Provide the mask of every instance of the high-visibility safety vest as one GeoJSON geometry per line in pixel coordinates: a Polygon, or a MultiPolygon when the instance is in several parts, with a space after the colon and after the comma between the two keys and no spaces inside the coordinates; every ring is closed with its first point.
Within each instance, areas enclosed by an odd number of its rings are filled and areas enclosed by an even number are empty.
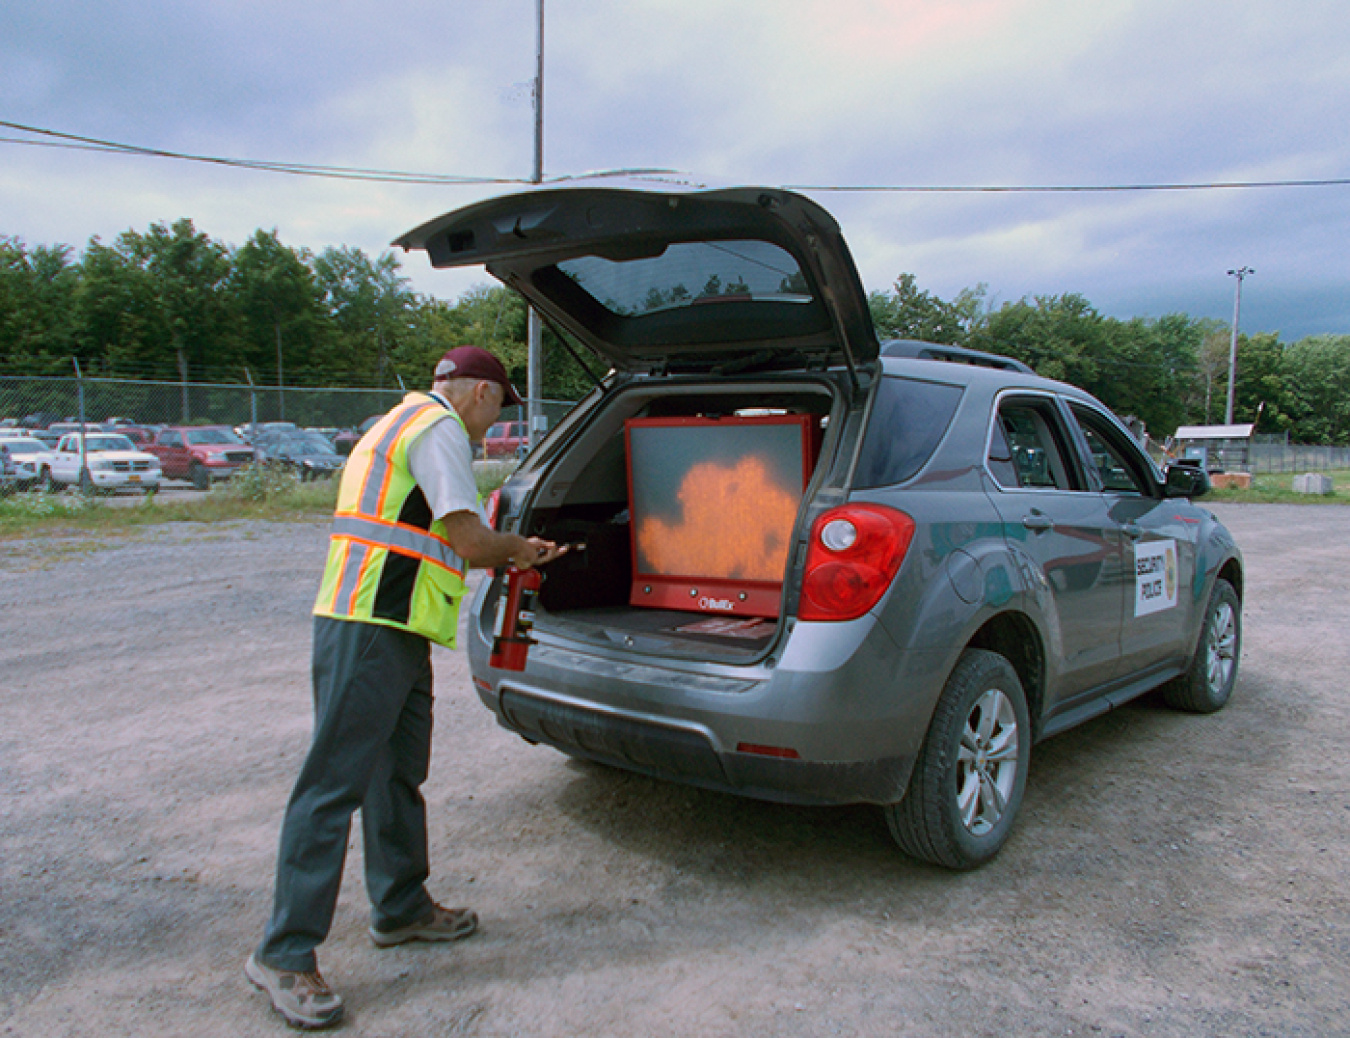
{"type": "Polygon", "coordinates": [[[314,615],[385,625],[410,631],[453,649],[460,601],[465,593],[465,563],[451,548],[443,525],[434,516],[408,465],[408,451],[416,439],[441,420],[462,422],[458,414],[427,394],[411,393],[364,435],[352,450],[341,480],[326,566],[314,610],[314,615]]]}

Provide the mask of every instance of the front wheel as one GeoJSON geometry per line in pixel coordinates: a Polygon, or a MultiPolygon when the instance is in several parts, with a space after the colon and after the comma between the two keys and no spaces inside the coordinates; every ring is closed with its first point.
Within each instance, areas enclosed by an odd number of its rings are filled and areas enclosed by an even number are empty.
{"type": "Polygon", "coordinates": [[[914,858],[955,869],[971,869],[991,860],[1006,841],[1023,797],[1031,748],[1031,725],[1024,692],[1015,670],[1003,655],[985,650],[968,648],[960,657],[943,690],[903,801],[884,808],[890,832],[901,849],[914,858]]]}
{"type": "Polygon", "coordinates": [[[1222,708],[1230,697],[1236,681],[1241,645],[1241,604],[1232,585],[1224,579],[1218,579],[1211,593],[1197,649],[1188,671],[1163,687],[1164,699],[1171,708],[1198,713],[1212,713],[1222,708]]]}
{"type": "Polygon", "coordinates": [[[211,476],[208,470],[201,463],[194,462],[191,466],[189,472],[189,478],[194,489],[200,491],[209,491],[211,487],[211,476]]]}

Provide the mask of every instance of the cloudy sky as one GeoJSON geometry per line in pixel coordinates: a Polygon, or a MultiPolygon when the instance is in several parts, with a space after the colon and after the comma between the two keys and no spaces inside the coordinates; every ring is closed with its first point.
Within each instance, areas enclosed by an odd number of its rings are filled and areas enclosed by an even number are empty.
{"type": "MultiPolygon", "coordinates": [[[[942,298],[983,282],[993,302],[1078,291],[1109,316],[1232,316],[1235,266],[1255,268],[1243,287],[1242,330],[1279,332],[1286,342],[1315,333],[1350,333],[1350,184],[1204,190],[1025,193],[833,192],[829,186],[1085,186],[1350,180],[1350,7],[1336,0],[593,0],[546,0],[545,177],[624,168],[668,167],[726,184],[799,185],[838,217],[868,289],[886,289],[902,271],[942,298]]],[[[0,8],[0,121],[196,155],[515,180],[531,176],[534,141],[529,85],[535,70],[536,0],[231,0],[10,0],[0,8]]],[[[238,246],[257,228],[274,229],[292,246],[352,245],[378,255],[396,235],[437,214],[503,190],[502,185],[410,185],[302,177],[163,159],[0,142],[0,235],[75,246],[186,216],[210,236],[238,246]]],[[[415,253],[403,263],[417,290],[450,299],[487,275],[435,272],[415,253]]],[[[44,138],[0,127],[9,141],[44,138]]]]}

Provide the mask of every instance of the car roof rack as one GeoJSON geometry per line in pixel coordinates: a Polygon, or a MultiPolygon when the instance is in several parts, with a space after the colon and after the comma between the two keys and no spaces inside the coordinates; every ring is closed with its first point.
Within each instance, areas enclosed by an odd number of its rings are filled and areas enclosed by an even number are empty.
{"type": "Polygon", "coordinates": [[[1034,374],[1034,370],[1024,363],[1012,358],[949,344],[940,344],[908,339],[893,339],[881,343],[881,355],[887,357],[902,357],[937,360],[993,368],[1030,374],[1034,374]]]}

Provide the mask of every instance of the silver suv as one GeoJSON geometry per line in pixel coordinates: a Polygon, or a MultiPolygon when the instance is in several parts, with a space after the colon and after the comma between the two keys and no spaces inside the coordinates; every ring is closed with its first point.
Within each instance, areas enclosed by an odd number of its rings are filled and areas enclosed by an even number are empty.
{"type": "Polygon", "coordinates": [[[1209,487],[1202,471],[1177,466],[1162,474],[1123,425],[1094,397],[1007,360],[919,342],[878,343],[857,273],[835,221],[807,198],[772,188],[695,192],[578,188],[514,194],[455,211],[406,234],[396,244],[426,251],[435,267],[480,264],[527,299],[576,353],[609,370],[501,489],[496,518],[499,527],[586,545],[549,568],[535,608],[533,644],[523,672],[489,666],[502,577],[483,582],[469,622],[467,650],[479,695],[506,728],[563,752],[658,777],[754,797],[805,804],[877,803],[904,852],[953,869],[990,860],[1006,839],[1022,798],[1032,745],[1160,685],[1172,706],[1207,713],[1225,705],[1237,675],[1243,578],[1240,550],[1213,515],[1189,502],[1209,487]]]}

